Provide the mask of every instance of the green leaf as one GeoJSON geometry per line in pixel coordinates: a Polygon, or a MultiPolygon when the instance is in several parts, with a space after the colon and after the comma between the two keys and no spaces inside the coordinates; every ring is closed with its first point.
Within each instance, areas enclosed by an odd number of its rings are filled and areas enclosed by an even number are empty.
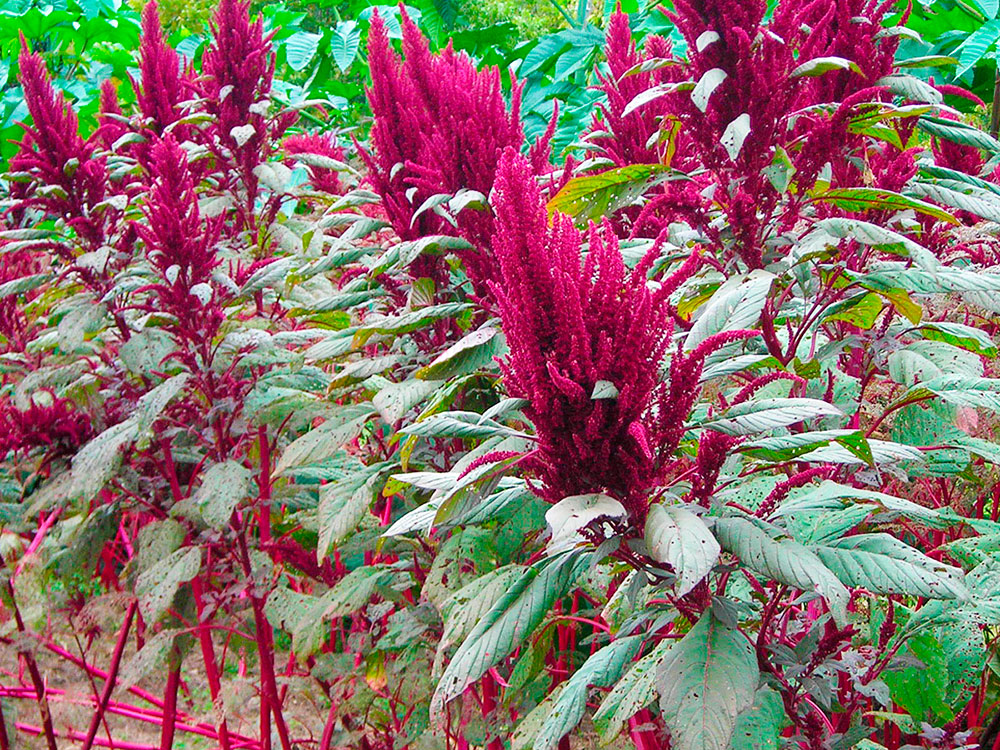
{"type": "Polygon", "coordinates": [[[135,419],[128,419],[107,429],[83,446],[72,460],[72,480],[67,492],[68,497],[79,497],[88,501],[96,495],[115,474],[120,463],[122,451],[134,442],[140,433],[135,419]]]}
{"type": "Polygon", "coordinates": [[[199,573],[201,565],[201,550],[197,547],[187,547],[178,550],[157,564],[140,574],[136,581],[136,594],[139,600],[139,608],[145,622],[151,624],[156,622],[169,608],[175,595],[181,584],[189,581],[199,573]]]}
{"type": "Polygon", "coordinates": [[[692,101],[701,112],[705,112],[707,109],[708,102],[713,92],[723,83],[727,76],[726,71],[720,68],[714,68],[705,72],[696,84],[691,93],[691,97],[692,101]]]}
{"type": "Polygon", "coordinates": [[[799,65],[790,73],[790,77],[816,77],[831,71],[845,71],[850,70],[860,75],[864,75],[859,66],[854,62],[841,57],[829,56],[815,58],[799,65]]]}
{"type": "Polygon", "coordinates": [[[374,408],[369,402],[355,405],[341,407],[323,422],[290,444],[283,452],[275,468],[274,475],[278,476],[291,468],[318,462],[332,455],[341,449],[343,445],[358,436],[364,424],[374,412],[374,408]]]}
{"type": "Polygon", "coordinates": [[[763,685],[757,689],[753,704],[738,715],[729,750],[778,750],[782,731],[789,721],[785,713],[784,705],[779,693],[767,685],[763,685]]]}
{"type": "Polygon", "coordinates": [[[496,604],[479,622],[459,648],[439,681],[431,703],[431,716],[439,716],[447,702],[461,694],[470,685],[477,681],[486,671],[508,655],[538,627],[556,600],[564,596],[589,567],[591,556],[574,551],[548,559],[527,569],[496,604]]]}
{"type": "Polygon", "coordinates": [[[423,437],[441,437],[471,439],[485,438],[495,436],[516,436],[523,437],[523,434],[474,412],[452,411],[432,416],[404,427],[400,430],[401,434],[413,435],[423,437]]]}
{"type": "Polygon", "coordinates": [[[724,283],[698,313],[684,343],[684,351],[690,351],[714,334],[726,331],[750,328],[757,323],[766,301],[775,276],[767,271],[756,270],[745,276],[733,276],[724,283]]]}
{"type": "Polygon", "coordinates": [[[963,145],[976,147],[994,153],[1000,150],[1000,142],[987,133],[963,122],[924,115],[918,121],[918,127],[931,135],[963,145]]]}
{"type": "Polygon", "coordinates": [[[664,661],[674,644],[673,640],[663,640],[658,643],[652,651],[637,662],[614,687],[604,699],[594,716],[593,722],[601,735],[601,744],[609,744],[617,736],[626,722],[640,710],[648,705],[657,695],[656,682],[659,665],[664,661]]]}
{"type": "Polygon", "coordinates": [[[587,660],[570,678],[549,711],[535,739],[533,750],[553,750],[558,746],[559,740],[571,732],[584,716],[590,687],[608,687],[619,680],[626,667],[634,657],[643,641],[643,636],[632,636],[613,641],[590,656],[587,660]]]}
{"type": "Polygon", "coordinates": [[[959,61],[954,76],[959,78],[981,61],[990,49],[1000,38],[1000,21],[994,19],[989,21],[969,35],[955,50],[954,54],[958,55],[959,61]]]}
{"type": "Polygon", "coordinates": [[[728,124],[720,138],[720,142],[726,150],[731,160],[735,162],[746,139],[751,131],[751,124],[749,114],[743,113],[736,117],[733,121],[728,124]]]}
{"type": "Polygon", "coordinates": [[[357,56],[361,39],[361,30],[356,21],[347,20],[339,22],[334,30],[331,38],[330,47],[331,55],[340,70],[346,73],[357,56]]]}
{"type": "Polygon", "coordinates": [[[444,380],[460,374],[465,374],[492,364],[495,357],[501,356],[505,348],[503,336],[497,327],[487,326],[471,332],[445,350],[427,365],[416,372],[413,376],[424,381],[444,380]]]}
{"type": "Polygon", "coordinates": [[[836,622],[842,627],[847,624],[847,605],[850,600],[850,593],[843,584],[813,551],[788,537],[783,536],[779,530],[762,522],[736,517],[716,519],[716,536],[723,547],[739,557],[742,565],[782,583],[804,591],[815,591],[824,597],[836,622]]]}
{"type": "Polygon", "coordinates": [[[598,220],[634,202],[653,186],[667,180],[674,172],[669,167],[658,164],[635,164],[610,170],[597,175],[576,177],[568,181],[548,202],[547,209],[550,216],[557,212],[568,215],[581,222],[591,219],[598,220]]]}
{"type": "Polygon", "coordinates": [[[739,714],[752,705],[759,678],[759,674],[755,652],[749,641],[740,632],[721,623],[709,613],[705,613],[688,633],[669,651],[657,670],[656,678],[663,718],[671,734],[671,747],[675,750],[727,750],[736,727],[739,714]]]}
{"type": "Polygon", "coordinates": [[[300,30],[291,35],[285,42],[286,60],[288,64],[294,71],[299,72],[306,68],[315,56],[323,35],[311,33],[300,30]]]}
{"type": "Polygon", "coordinates": [[[717,561],[721,550],[720,546],[702,519],[682,506],[668,506],[656,504],[650,507],[646,521],[644,538],[651,557],[659,562],[670,564],[678,578],[675,592],[678,597],[686,595],[709,573],[717,561]]]}
{"type": "Polygon", "coordinates": [[[193,497],[198,505],[202,516],[210,527],[220,529],[225,527],[239,502],[249,494],[253,474],[239,462],[228,460],[211,466],[205,473],[201,485],[193,497]]]}
{"type": "Polygon", "coordinates": [[[624,520],[627,516],[627,511],[619,501],[607,495],[595,493],[591,494],[570,496],[563,498],[548,509],[545,515],[546,521],[552,536],[546,550],[548,555],[554,555],[574,548],[588,540],[579,532],[596,521],[604,519],[624,520]]]}
{"type": "Polygon", "coordinates": [[[393,425],[439,387],[438,383],[421,380],[408,380],[398,383],[390,383],[380,389],[378,393],[372,398],[372,402],[385,422],[389,425],[393,425]]]}
{"type": "Polygon", "coordinates": [[[326,557],[331,547],[347,539],[364,518],[374,498],[374,485],[382,470],[393,464],[381,463],[371,467],[362,467],[358,470],[321,487],[317,515],[319,534],[316,551],[317,560],[320,564],[326,557]]]}
{"type": "Polygon", "coordinates": [[[864,588],[875,593],[888,594],[906,594],[936,599],[964,599],[970,597],[961,570],[932,559],[888,534],[876,533],[852,535],[813,549],[826,566],[831,570],[847,585],[864,588]]]}
{"type": "Polygon", "coordinates": [[[772,398],[745,402],[732,406],[720,417],[702,424],[702,427],[733,436],[746,435],[766,431],[819,417],[832,416],[842,416],[842,412],[836,407],[826,402],[815,399],[803,398],[772,398]]]}
{"type": "Polygon", "coordinates": [[[986,408],[1000,413],[1000,379],[978,378],[956,375],[946,375],[912,386],[896,403],[902,404],[935,395],[947,402],[958,406],[986,408]]]}
{"type": "Polygon", "coordinates": [[[911,210],[953,224],[959,224],[958,220],[948,212],[934,205],[887,190],[857,187],[827,190],[815,196],[812,200],[816,202],[830,203],[850,212],[873,211],[900,211],[911,210]]]}

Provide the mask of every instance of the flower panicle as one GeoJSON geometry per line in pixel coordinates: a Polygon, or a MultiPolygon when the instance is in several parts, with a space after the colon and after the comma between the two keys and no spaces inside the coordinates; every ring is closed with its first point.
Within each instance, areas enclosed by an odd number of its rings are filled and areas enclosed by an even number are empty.
{"type": "Polygon", "coordinates": [[[26,126],[17,154],[11,159],[11,171],[29,173],[36,183],[53,187],[43,197],[30,188],[22,192],[19,208],[38,207],[53,215],[64,219],[91,245],[98,246],[104,239],[103,219],[93,216],[92,208],[105,199],[107,172],[105,161],[94,157],[95,144],[79,136],[77,114],[62,94],[55,91],[42,57],[36,53],[31,53],[23,36],[19,60],[20,80],[32,125],[26,126]]]}
{"type": "Polygon", "coordinates": [[[164,306],[184,321],[193,320],[202,313],[213,293],[210,284],[212,271],[220,263],[215,250],[220,231],[219,221],[205,221],[200,215],[195,184],[186,153],[169,133],[153,145],[150,154],[150,177],[152,186],[144,214],[145,222],[135,224],[135,230],[145,244],[147,256],[163,280],[155,286],[164,306]]]}
{"type": "Polygon", "coordinates": [[[275,66],[275,58],[270,44],[271,34],[264,34],[262,18],[250,21],[249,3],[241,0],[221,0],[212,20],[213,42],[204,53],[202,67],[205,93],[217,118],[216,128],[219,139],[232,149],[259,150],[264,138],[263,114],[258,109],[266,100],[271,90],[275,66]],[[253,133],[244,138],[238,129],[252,127],[253,133]]]}
{"type": "Polygon", "coordinates": [[[699,392],[699,380],[706,356],[720,347],[758,335],[757,331],[732,331],[714,335],[688,352],[679,352],[672,358],[669,381],[660,378],[673,330],[669,292],[696,271],[701,260],[693,255],[668,281],[666,294],[647,281],[648,257],[632,270],[626,268],[618,241],[610,224],[589,227],[587,257],[581,253],[584,237],[566,216],[556,215],[550,224],[529,162],[511,148],[501,158],[494,194],[497,230],[492,243],[501,273],[492,285],[510,352],[501,367],[509,393],[529,400],[526,412],[534,424],[539,445],[528,461],[539,472],[541,495],[552,503],[568,495],[605,492],[617,497],[638,521],[644,516],[648,494],[662,477],[684,433],[684,424],[699,392]]]}
{"type": "MultiPolygon", "coordinates": [[[[521,86],[515,83],[509,108],[505,100],[498,68],[479,70],[468,56],[449,47],[436,54],[415,24],[402,9],[402,56],[393,49],[381,14],[373,14],[368,40],[369,62],[372,84],[366,91],[373,115],[370,148],[361,150],[373,189],[381,196],[390,222],[401,239],[413,239],[431,234],[460,234],[478,249],[461,254],[470,277],[481,292],[484,288],[483,280],[490,277],[491,265],[484,256],[493,230],[493,219],[487,212],[463,211],[457,217],[458,229],[434,211],[417,212],[426,200],[435,194],[454,194],[465,188],[488,196],[493,186],[501,153],[508,147],[520,148],[524,140],[519,114],[521,86]]],[[[548,153],[541,145],[534,155],[537,162],[543,162],[548,153]]]]}
{"type": "MultiPolygon", "coordinates": [[[[157,3],[153,0],[143,8],[141,19],[141,39],[139,49],[139,66],[141,83],[133,82],[138,106],[149,127],[159,136],[166,128],[181,118],[180,104],[186,97],[188,88],[191,84],[191,74],[187,71],[182,71],[181,57],[164,39],[157,3]]],[[[177,137],[185,140],[186,128],[184,134],[178,133],[177,137]]]]}

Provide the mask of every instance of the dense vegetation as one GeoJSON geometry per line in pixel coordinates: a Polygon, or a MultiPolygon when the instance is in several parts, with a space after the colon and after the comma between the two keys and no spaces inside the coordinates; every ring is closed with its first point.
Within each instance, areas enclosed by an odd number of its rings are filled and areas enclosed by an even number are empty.
{"type": "Polygon", "coordinates": [[[537,8],[509,21],[509,8],[429,2],[419,7],[219,3],[209,22],[198,3],[67,2],[62,8],[11,2],[0,14],[5,106],[0,279],[0,747],[540,750],[597,747],[686,750],[1000,748],[1000,423],[1000,228],[1000,144],[991,101],[997,83],[998,3],[939,0],[904,9],[883,0],[676,0],[668,6],[537,8]]]}

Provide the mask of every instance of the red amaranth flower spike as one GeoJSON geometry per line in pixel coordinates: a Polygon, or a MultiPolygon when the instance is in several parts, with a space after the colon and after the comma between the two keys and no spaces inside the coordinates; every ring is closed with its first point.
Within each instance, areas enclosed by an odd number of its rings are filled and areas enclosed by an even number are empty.
{"type": "Polygon", "coordinates": [[[236,0],[221,0],[212,20],[214,39],[204,54],[202,65],[205,92],[211,112],[217,116],[216,130],[219,137],[230,149],[245,149],[252,152],[258,152],[264,137],[262,114],[251,109],[266,98],[271,89],[275,63],[270,43],[270,35],[264,35],[261,18],[251,22],[249,16],[249,4],[236,0]],[[253,132],[245,136],[234,128],[253,128],[253,132]]]}
{"type": "Polygon", "coordinates": [[[79,135],[76,114],[63,95],[54,91],[42,56],[30,52],[22,35],[22,46],[19,58],[20,79],[26,104],[32,119],[32,126],[26,126],[23,140],[19,144],[21,150],[11,159],[11,170],[30,173],[39,185],[53,187],[42,197],[29,188],[18,208],[39,207],[54,216],[62,218],[86,241],[96,248],[104,239],[103,219],[93,215],[90,208],[104,199],[108,176],[104,160],[93,158],[94,146],[79,135]]]}
{"type": "Polygon", "coordinates": [[[682,437],[684,423],[700,390],[698,382],[706,355],[726,344],[757,335],[750,330],[716,334],[688,353],[677,352],[672,361],[670,382],[661,382],[661,372],[672,330],[669,294],[699,266],[697,257],[689,260],[654,292],[647,280],[647,268],[663,246],[658,242],[643,261],[631,272],[624,264],[619,244],[610,225],[589,229],[587,258],[582,257],[583,237],[568,217],[557,215],[549,226],[541,195],[528,160],[510,148],[501,159],[494,194],[497,229],[492,245],[499,264],[500,279],[492,285],[510,352],[501,366],[509,393],[529,400],[526,412],[535,425],[538,447],[529,460],[542,477],[541,496],[553,503],[568,495],[607,492],[622,501],[635,521],[644,518],[648,492],[656,485],[682,437]]]}
{"type": "Polygon", "coordinates": [[[26,410],[19,410],[10,399],[0,403],[0,459],[9,452],[22,453],[38,448],[48,448],[71,454],[93,435],[89,416],[78,411],[73,401],[56,397],[50,390],[44,390],[36,396],[26,410]]]}
{"type": "MultiPolygon", "coordinates": [[[[477,70],[471,58],[448,47],[439,54],[431,54],[427,40],[406,14],[402,12],[403,58],[393,50],[381,15],[374,13],[367,42],[372,83],[367,92],[374,120],[371,132],[371,151],[362,150],[373,188],[381,196],[394,231],[405,240],[433,234],[456,234],[456,230],[443,218],[431,211],[416,212],[430,196],[467,189],[490,195],[500,156],[506,147],[521,148],[524,138],[519,118],[520,86],[515,84],[509,110],[503,97],[499,69],[477,70]]],[[[458,214],[459,233],[478,247],[479,252],[461,254],[473,283],[489,277],[491,265],[482,256],[494,226],[490,213],[469,210],[458,214]]]]}
{"type": "MultiPolygon", "coordinates": [[[[186,89],[190,84],[190,77],[182,73],[180,55],[164,40],[157,2],[153,0],[144,7],[142,13],[142,34],[139,48],[141,85],[133,79],[137,104],[148,125],[157,135],[161,135],[165,128],[177,121],[182,115],[178,104],[188,98],[186,89]]],[[[174,135],[181,140],[186,139],[186,128],[174,135]]]]}
{"type": "Polygon", "coordinates": [[[210,283],[212,271],[219,263],[215,248],[221,228],[219,220],[203,220],[200,215],[195,184],[188,165],[187,155],[170,134],[155,143],[150,151],[150,166],[152,186],[145,212],[145,222],[135,224],[136,231],[145,244],[147,256],[163,280],[154,286],[163,308],[178,318],[180,331],[185,335],[208,329],[223,315],[210,303],[215,293],[210,283]]]}

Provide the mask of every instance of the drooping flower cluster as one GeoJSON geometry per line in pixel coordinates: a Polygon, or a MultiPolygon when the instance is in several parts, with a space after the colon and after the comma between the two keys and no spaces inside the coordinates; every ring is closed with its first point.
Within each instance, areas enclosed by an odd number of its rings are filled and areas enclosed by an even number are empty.
{"type": "Polygon", "coordinates": [[[152,185],[144,211],[146,223],[136,224],[136,230],[145,244],[147,256],[162,278],[153,288],[162,308],[178,318],[178,330],[192,334],[209,329],[218,324],[221,313],[208,304],[215,294],[211,282],[212,271],[220,263],[215,251],[221,228],[221,221],[204,220],[200,214],[194,180],[189,169],[187,155],[170,134],[154,145],[149,156],[152,185]]]}
{"type": "Polygon", "coordinates": [[[48,448],[66,452],[71,454],[93,435],[90,419],[86,414],[80,412],[70,400],[56,397],[51,391],[38,392],[26,410],[17,409],[11,398],[0,403],[0,459],[10,452],[23,453],[38,448],[48,448]]]}
{"type": "MultiPolygon", "coordinates": [[[[631,70],[645,61],[670,57],[670,49],[655,37],[647,40],[645,53],[635,51],[624,14],[615,14],[609,26],[606,51],[611,73],[601,81],[608,100],[592,130],[592,139],[615,164],[662,162],[669,148],[674,165],[687,172],[702,171],[703,177],[685,185],[666,184],[634,219],[635,231],[655,231],[681,216],[689,218],[698,216],[698,203],[716,205],[725,213],[735,255],[750,269],[763,266],[762,237],[781,199],[771,175],[775,158],[785,159],[799,183],[810,189],[826,163],[845,164],[865,140],[849,132],[849,115],[859,104],[886,96],[878,81],[892,72],[896,41],[881,34],[881,20],[891,4],[881,0],[781,0],[770,15],[765,0],[725,3],[714,0],[679,0],[668,14],[687,43],[687,59],[674,58],[674,64],[639,73],[631,70]],[[807,65],[822,58],[851,62],[851,67],[813,75],[807,65]],[[637,96],[661,85],[661,93],[623,117],[622,112],[637,96]],[[718,185],[709,195],[698,196],[707,185],[718,185]]],[[[852,164],[850,174],[840,175],[840,186],[856,185],[869,176],[852,164]]]]}
{"type": "Polygon", "coordinates": [[[21,199],[17,205],[18,211],[35,207],[66,221],[84,241],[96,249],[104,240],[107,213],[97,213],[92,209],[105,198],[108,179],[106,164],[103,159],[94,158],[95,144],[79,136],[77,115],[62,94],[53,89],[42,56],[30,53],[25,43],[19,56],[20,78],[26,104],[33,123],[27,127],[18,152],[11,161],[11,171],[23,173],[32,180],[30,184],[17,183],[14,196],[21,199]],[[37,190],[41,186],[47,186],[44,192],[37,190]]]}
{"type": "MultiPolygon", "coordinates": [[[[164,39],[156,1],[145,5],[142,14],[142,32],[139,50],[139,66],[141,83],[133,81],[137,103],[147,126],[157,135],[162,135],[165,129],[183,116],[179,105],[190,96],[193,77],[190,71],[182,71],[180,56],[164,39]]],[[[180,127],[173,135],[181,141],[187,138],[188,128],[180,127]]]]}
{"type": "MultiPolygon", "coordinates": [[[[427,40],[404,12],[402,16],[403,58],[394,52],[384,22],[377,12],[372,17],[368,46],[372,84],[367,93],[374,119],[371,134],[371,152],[361,152],[368,167],[373,188],[381,196],[392,227],[403,240],[435,234],[455,234],[455,229],[432,209],[417,213],[428,198],[438,194],[454,194],[463,188],[489,195],[500,156],[506,147],[521,148],[524,138],[519,116],[520,86],[514,85],[510,109],[504,101],[499,71],[495,68],[478,71],[471,58],[448,47],[439,54],[431,54],[427,40]]],[[[488,213],[466,210],[458,215],[459,233],[482,250],[492,233],[492,219],[488,213]]],[[[469,274],[474,281],[488,276],[489,266],[478,253],[463,254],[469,274]]]]}
{"type": "Polygon", "coordinates": [[[689,352],[676,352],[671,361],[669,381],[660,380],[672,330],[669,296],[698,268],[699,260],[695,255],[654,291],[647,284],[647,274],[658,246],[634,270],[627,269],[611,226],[591,227],[587,237],[590,247],[585,260],[580,252],[584,238],[568,217],[557,215],[550,226],[530,163],[511,149],[501,159],[494,196],[498,228],[492,245],[500,268],[499,281],[492,285],[511,355],[502,365],[508,391],[531,402],[527,409],[539,441],[532,458],[542,480],[542,494],[550,503],[575,493],[606,492],[621,500],[635,520],[644,518],[648,492],[661,476],[684,434],[683,424],[699,392],[698,383],[705,357],[720,346],[755,334],[740,330],[712,337],[689,352]]]}

